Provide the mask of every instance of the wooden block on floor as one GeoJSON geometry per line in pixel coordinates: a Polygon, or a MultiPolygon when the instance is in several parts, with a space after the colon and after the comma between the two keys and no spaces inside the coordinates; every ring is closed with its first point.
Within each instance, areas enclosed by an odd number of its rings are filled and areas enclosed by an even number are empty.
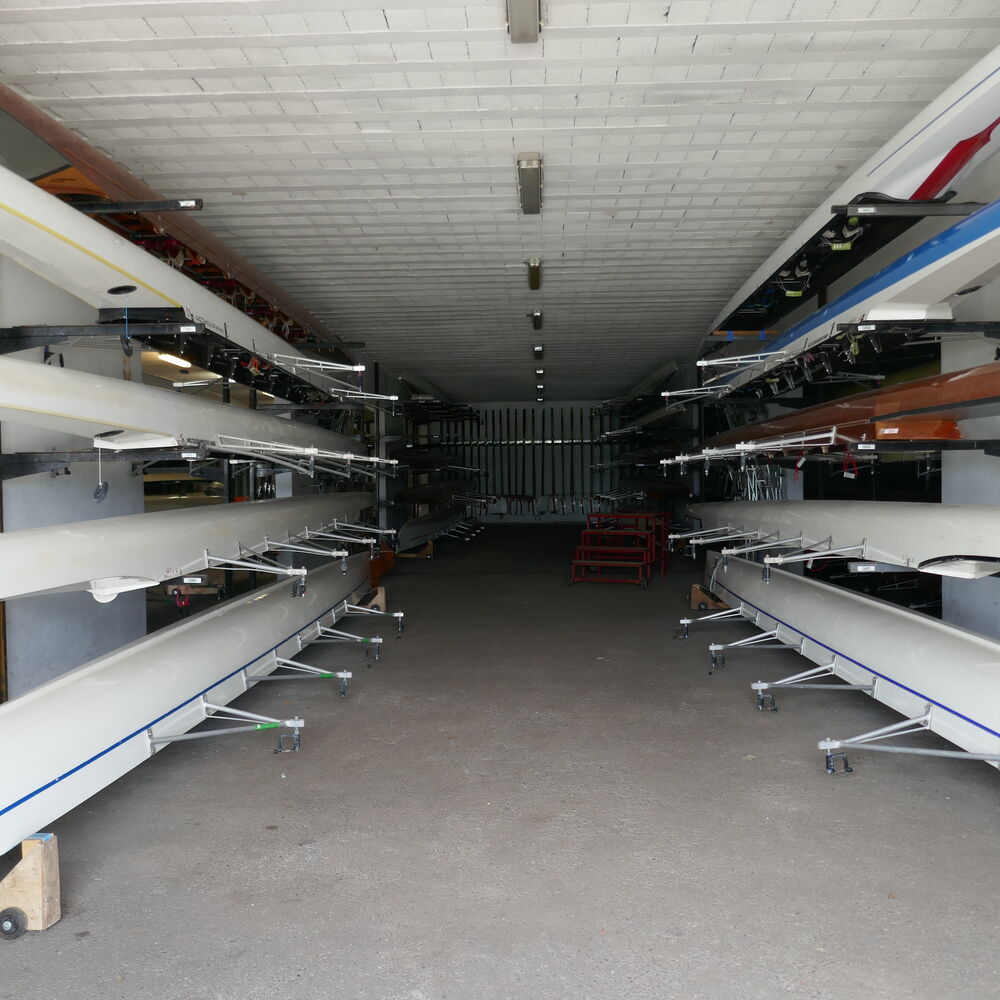
{"type": "Polygon", "coordinates": [[[414,552],[396,552],[396,559],[404,559],[425,558],[429,559],[433,557],[434,545],[433,540],[426,543],[424,548],[414,552]]]}
{"type": "Polygon", "coordinates": [[[380,586],[375,589],[375,594],[365,603],[365,607],[383,612],[387,611],[387,605],[386,592],[384,587],[380,586]]]}
{"type": "Polygon", "coordinates": [[[722,601],[715,595],[700,585],[696,584],[691,586],[690,595],[690,608],[693,610],[724,610],[729,609],[729,605],[722,601]]]}
{"type": "Polygon", "coordinates": [[[27,918],[27,929],[35,931],[45,930],[61,918],[61,902],[57,837],[50,833],[39,833],[22,841],[22,859],[0,883],[0,911],[9,907],[16,907],[24,912],[27,918]]]}

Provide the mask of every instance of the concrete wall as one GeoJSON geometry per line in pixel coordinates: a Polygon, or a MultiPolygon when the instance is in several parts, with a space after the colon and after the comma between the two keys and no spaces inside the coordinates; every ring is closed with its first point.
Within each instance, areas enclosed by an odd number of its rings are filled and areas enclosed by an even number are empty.
{"type": "MultiPolygon", "coordinates": [[[[10,697],[16,696],[95,657],[145,634],[146,622],[144,592],[121,595],[109,604],[99,605],[89,594],[80,592],[20,598],[6,602],[7,673],[10,697]]],[[[104,462],[100,477],[110,484],[106,498],[97,504],[92,497],[98,480],[97,462],[87,461],[69,464],[69,474],[42,473],[5,481],[2,488],[3,525],[5,532],[143,511],[142,475],[134,475],[131,462],[104,462]]],[[[10,261],[0,257],[0,325],[94,323],[95,310],[10,261]]],[[[66,367],[114,377],[141,378],[138,355],[127,360],[116,341],[102,341],[79,346],[53,345],[53,365],[61,354],[66,367]]],[[[90,439],[44,431],[11,422],[0,424],[0,440],[3,452],[91,451],[90,439]]],[[[22,360],[42,361],[43,350],[39,348],[13,355],[22,360]]]]}

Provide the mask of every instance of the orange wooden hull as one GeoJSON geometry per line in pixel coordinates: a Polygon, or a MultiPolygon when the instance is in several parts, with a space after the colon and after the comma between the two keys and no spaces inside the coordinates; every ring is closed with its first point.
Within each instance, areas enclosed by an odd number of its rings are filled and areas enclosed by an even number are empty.
{"type": "Polygon", "coordinates": [[[707,447],[731,446],[738,443],[826,431],[834,427],[847,440],[953,440],[962,438],[960,423],[963,419],[1000,413],[1000,361],[959,371],[940,374],[883,389],[858,394],[731,430],[705,441],[707,447]]]}

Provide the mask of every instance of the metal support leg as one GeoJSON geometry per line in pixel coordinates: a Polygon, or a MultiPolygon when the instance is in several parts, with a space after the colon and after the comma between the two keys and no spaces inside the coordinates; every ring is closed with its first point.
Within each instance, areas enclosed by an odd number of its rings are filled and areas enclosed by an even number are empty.
{"type": "Polygon", "coordinates": [[[276,656],[275,661],[278,667],[288,672],[279,673],[275,672],[261,677],[254,677],[248,678],[254,682],[263,681],[291,681],[321,678],[326,679],[336,678],[340,680],[339,691],[341,697],[346,697],[348,693],[348,682],[354,675],[349,671],[326,671],[316,667],[293,660],[276,656]]]}
{"type": "Polygon", "coordinates": [[[696,618],[683,618],[679,620],[679,628],[674,631],[674,638],[685,639],[689,639],[689,625],[712,621],[717,621],[726,619],[743,618],[743,606],[742,604],[737,608],[724,610],[696,618]]]}
{"type": "Polygon", "coordinates": [[[825,751],[828,763],[828,773],[833,773],[829,766],[830,758],[843,757],[846,765],[846,752],[832,753],[830,751],[841,751],[852,748],[891,753],[982,761],[1000,765],[1000,753],[975,753],[962,750],[949,750],[892,745],[876,742],[894,737],[929,730],[932,706],[928,705],[924,714],[920,717],[905,719],[900,722],[848,739],[828,739],[820,741],[817,745],[819,749],[825,751]]]}
{"type": "MultiPolygon", "coordinates": [[[[379,658],[380,647],[383,641],[381,637],[362,637],[325,626],[320,625],[318,637],[310,641],[314,643],[344,643],[361,644],[366,646],[366,656],[373,656],[376,662],[379,658]]],[[[301,636],[298,638],[300,649],[304,644],[301,636]]]]}
{"type": "Polygon", "coordinates": [[[751,689],[757,693],[757,706],[759,710],[778,711],[773,693],[767,693],[772,688],[830,690],[837,691],[863,691],[869,694],[874,693],[874,684],[862,685],[840,683],[834,684],[812,683],[820,678],[836,676],[834,669],[835,662],[825,665],[821,665],[777,681],[771,682],[759,681],[751,684],[751,689]]]}
{"type": "Polygon", "coordinates": [[[281,720],[227,706],[220,706],[205,701],[203,705],[206,713],[206,720],[241,722],[248,722],[252,724],[229,726],[224,728],[196,733],[188,732],[164,736],[153,736],[151,730],[146,733],[151,747],[173,742],[186,741],[247,732],[288,728],[292,730],[291,734],[279,735],[279,744],[275,752],[285,752],[286,739],[292,741],[287,750],[298,750],[300,746],[300,730],[306,723],[300,718],[281,720]]]}
{"type": "Polygon", "coordinates": [[[404,612],[394,612],[382,611],[377,609],[350,604],[345,601],[342,610],[343,616],[352,615],[362,615],[388,617],[396,619],[397,629],[397,639],[402,635],[404,628],[404,612]]]}
{"type": "Polygon", "coordinates": [[[764,633],[731,643],[722,644],[714,643],[709,645],[710,661],[709,675],[726,665],[725,649],[783,649],[794,648],[782,642],[770,642],[778,636],[777,630],[772,630],[764,633]]]}

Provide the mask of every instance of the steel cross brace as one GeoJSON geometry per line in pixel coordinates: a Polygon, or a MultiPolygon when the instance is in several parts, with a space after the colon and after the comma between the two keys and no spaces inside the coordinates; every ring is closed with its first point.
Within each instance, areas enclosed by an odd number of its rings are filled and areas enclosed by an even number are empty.
{"type": "Polygon", "coordinates": [[[801,548],[803,541],[801,535],[796,538],[783,539],[777,538],[766,539],[757,544],[744,546],[723,548],[720,553],[724,557],[732,555],[737,555],[774,548],[794,546],[801,548]]]}
{"type": "Polygon", "coordinates": [[[328,671],[294,660],[276,656],[275,661],[277,667],[285,669],[291,673],[274,673],[262,676],[252,676],[252,681],[302,680],[318,678],[328,679],[337,678],[341,681],[339,691],[340,697],[346,697],[348,693],[348,681],[353,677],[353,673],[349,671],[328,671]]]}
{"type": "Polygon", "coordinates": [[[362,544],[373,548],[377,543],[379,539],[372,537],[362,537],[351,534],[342,534],[338,532],[325,530],[313,531],[307,529],[301,537],[305,540],[309,540],[315,538],[349,543],[362,544]]]}
{"type": "Polygon", "coordinates": [[[766,709],[777,711],[776,703],[773,695],[764,693],[774,688],[832,690],[837,691],[863,691],[872,695],[875,684],[863,685],[841,683],[831,684],[810,682],[820,678],[836,676],[834,669],[836,660],[826,665],[820,665],[810,669],[773,682],[759,681],[751,684],[751,690],[757,692],[757,708],[762,711],[766,709]]]}
{"type": "Polygon", "coordinates": [[[365,524],[360,524],[349,522],[340,522],[335,519],[329,527],[333,530],[368,532],[377,535],[393,535],[397,534],[397,529],[379,528],[365,524]]]}
{"type": "Polygon", "coordinates": [[[734,531],[729,534],[722,534],[711,536],[689,538],[688,543],[691,547],[701,545],[711,544],[718,542],[742,539],[758,539],[760,535],[758,531],[734,531]]]}
{"type": "Polygon", "coordinates": [[[778,637],[777,629],[730,643],[722,644],[714,643],[709,645],[708,649],[710,656],[710,674],[726,665],[726,659],[724,651],[728,649],[784,649],[795,648],[783,642],[770,642],[778,637]]]}
{"type": "MultiPolygon", "coordinates": [[[[373,647],[375,661],[379,658],[380,647],[383,641],[382,637],[365,637],[342,631],[325,626],[319,625],[317,638],[309,641],[317,643],[341,643],[360,644],[373,647]]],[[[301,634],[298,638],[300,649],[303,645],[301,634]]],[[[366,649],[366,655],[372,650],[366,649]]]]}
{"type": "Polygon", "coordinates": [[[305,577],[307,573],[306,568],[290,567],[285,567],[263,556],[252,553],[244,553],[248,557],[235,559],[213,556],[205,549],[204,559],[206,568],[220,568],[245,569],[256,572],[265,572],[277,575],[305,577]]]}
{"type": "Polygon", "coordinates": [[[669,533],[667,537],[669,541],[678,540],[685,540],[705,536],[713,536],[720,533],[731,532],[735,530],[732,526],[728,526],[685,532],[677,532],[669,533]]]}
{"type": "Polygon", "coordinates": [[[343,463],[349,466],[356,463],[390,467],[395,468],[400,463],[395,459],[386,459],[347,452],[334,452],[312,447],[287,445],[276,442],[263,441],[219,434],[216,439],[219,448],[233,450],[235,454],[241,450],[248,453],[269,457],[276,455],[297,456],[305,458],[325,460],[343,463]]]}
{"type": "Polygon", "coordinates": [[[147,738],[151,747],[178,741],[186,741],[247,732],[285,728],[291,728],[290,743],[286,748],[284,735],[280,735],[278,747],[272,752],[277,753],[299,750],[301,745],[300,730],[305,724],[304,720],[297,718],[282,720],[226,706],[217,705],[204,701],[203,706],[206,712],[206,722],[210,719],[218,721],[246,722],[251,724],[230,726],[214,730],[195,733],[189,732],[165,736],[153,736],[151,730],[147,730],[147,738]]]}
{"type": "MultiPolygon", "coordinates": [[[[268,462],[283,467],[313,479],[317,471],[326,472],[331,475],[347,479],[351,478],[352,472],[349,465],[343,468],[321,465],[317,465],[315,458],[311,457],[294,460],[278,456],[272,453],[266,453],[250,449],[245,449],[224,444],[217,446],[212,446],[211,450],[216,454],[235,455],[252,462],[268,462]]],[[[374,478],[373,474],[362,471],[363,475],[374,478]]]]}
{"type": "MultiPolygon", "coordinates": [[[[831,556],[843,556],[849,553],[864,552],[866,545],[866,538],[859,543],[852,545],[807,551],[787,555],[771,556],[764,556],[764,565],[780,565],[804,562],[810,565],[814,560],[827,558],[831,556]]],[[[817,544],[827,544],[832,543],[832,536],[817,544]]]]}
{"type": "Polygon", "coordinates": [[[294,542],[275,542],[265,536],[264,543],[267,551],[287,551],[326,556],[333,558],[345,558],[350,555],[349,550],[336,550],[306,545],[294,542]]]}
{"type": "Polygon", "coordinates": [[[396,619],[397,629],[397,638],[401,635],[404,629],[404,612],[400,611],[394,612],[383,611],[375,608],[365,607],[352,604],[345,601],[341,609],[344,616],[353,615],[360,615],[390,617],[396,619]]]}
{"type": "Polygon", "coordinates": [[[695,618],[683,618],[678,621],[681,628],[675,630],[675,638],[689,639],[689,627],[691,624],[737,618],[745,618],[742,603],[737,608],[722,610],[708,615],[695,618]]]}
{"type": "Polygon", "coordinates": [[[929,730],[931,706],[927,704],[925,713],[918,717],[905,719],[900,722],[847,739],[829,739],[818,741],[817,748],[825,752],[827,774],[849,773],[854,770],[848,765],[846,749],[861,749],[884,752],[1000,763],[1000,754],[975,753],[961,750],[910,747],[878,743],[877,741],[929,730]],[[837,767],[838,760],[842,765],[837,767]]]}
{"type": "Polygon", "coordinates": [[[696,367],[720,367],[725,366],[752,367],[759,364],[765,364],[772,361],[783,360],[788,357],[787,352],[779,351],[770,352],[760,352],[742,355],[732,355],[704,358],[696,361],[696,367]]]}

